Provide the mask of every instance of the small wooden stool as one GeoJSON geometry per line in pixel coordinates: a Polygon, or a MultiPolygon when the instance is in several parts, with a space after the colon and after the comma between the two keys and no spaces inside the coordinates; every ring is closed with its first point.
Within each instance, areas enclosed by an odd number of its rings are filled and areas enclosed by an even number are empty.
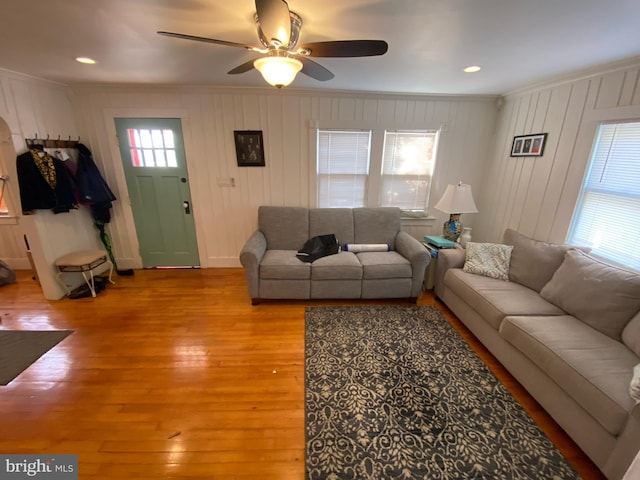
{"type": "Polygon", "coordinates": [[[103,250],[85,250],[87,251],[74,252],[66,255],[56,260],[55,264],[58,270],[58,278],[60,282],[64,286],[67,291],[68,296],[71,292],[69,287],[64,281],[61,276],[63,273],[78,272],[82,273],[83,277],[91,292],[93,297],[96,297],[95,285],[93,272],[95,268],[106,263],[109,265],[109,274],[108,281],[112,284],[116,283],[112,281],[113,263],[107,258],[107,252],[103,250]],[[89,277],[87,277],[87,272],[89,272],[89,277]]]}

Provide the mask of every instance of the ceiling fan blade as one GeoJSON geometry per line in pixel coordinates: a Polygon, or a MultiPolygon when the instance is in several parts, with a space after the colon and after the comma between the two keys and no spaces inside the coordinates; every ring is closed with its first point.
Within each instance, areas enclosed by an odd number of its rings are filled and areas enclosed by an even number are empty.
{"type": "Polygon", "coordinates": [[[254,59],[251,60],[246,62],[236,67],[228,72],[228,74],[234,75],[235,74],[241,74],[249,71],[254,68],[254,59]]]}
{"type": "Polygon", "coordinates": [[[189,35],[177,33],[162,31],[156,32],[161,35],[171,37],[201,42],[217,44],[241,48],[254,51],[256,47],[246,45],[233,42],[226,41],[203,37],[189,35]]]}
{"type": "Polygon", "coordinates": [[[387,42],[380,40],[346,40],[342,41],[332,41],[309,43],[299,47],[297,51],[305,50],[309,51],[308,55],[314,57],[357,57],[376,56],[385,54],[388,50],[388,46],[387,42]]]}
{"type": "Polygon", "coordinates": [[[321,65],[306,57],[296,56],[296,58],[302,62],[303,66],[301,72],[302,73],[315,79],[319,81],[327,81],[332,79],[336,76],[333,73],[321,65]]]}
{"type": "Polygon", "coordinates": [[[274,46],[289,45],[291,30],[291,22],[289,10],[287,3],[282,0],[255,0],[256,9],[259,26],[270,45],[274,39],[280,44],[274,46]]]}

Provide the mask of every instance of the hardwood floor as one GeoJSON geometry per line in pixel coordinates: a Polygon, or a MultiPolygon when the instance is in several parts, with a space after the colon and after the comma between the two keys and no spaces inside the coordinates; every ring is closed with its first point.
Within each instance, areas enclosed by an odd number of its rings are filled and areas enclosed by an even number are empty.
{"type": "MultiPolygon", "coordinates": [[[[171,478],[288,480],[304,478],[304,308],[308,305],[332,305],[338,302],[267,302],[251,307],[242,269],[210,269],[202,270],[158,270],[136,271],[134,276],[113,276],[116,282],[94,298],[46,301],[29,271],[18,271],[18,283],[0,287],[0,329],[74,329],[73,333],[8,385],[0,388],[0,451],[6,453],[78,453],[80,479],[132,478],[137,480],[171,478]]],[[[585,479],[603,479],[600,472],[559,428],[433,295],[425,292],[418,301],[423,305],[435,305],[453,323],[531,414],[585,479]]],[[[374,304],[407,304],[401,301],[381,301],[374,304]]],[[[358,305],[364,302],[339,302],[358,305]]]]}

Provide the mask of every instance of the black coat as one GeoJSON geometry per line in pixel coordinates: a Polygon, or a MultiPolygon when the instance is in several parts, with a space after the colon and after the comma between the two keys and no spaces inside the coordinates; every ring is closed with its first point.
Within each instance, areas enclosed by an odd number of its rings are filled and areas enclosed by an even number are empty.
{"type": "Polygon", "coordinates": [[[90,150],[80,142],[77,146],[79,154],[77,164],[76,180],[80,195],[80,201],[84,204],[90,205],[115,201],[116,198],[103,178],[94,161],[90,150]]]}
{"type": "Polygon", "coordinates": [[[28,214],[39,209],[51,209],[56,213],[67,212],[76,206],[76,201],[74,197],[72,181],[67,170],[59,159],[52,157],[55,175],[55,188],[51,187],[42,174],[35,162],[31,150],[18,156],[16,162],[21,204],[23,214],[28,214]]]}
{"type": "Polygon", "coordinates": [[[76,181],[79,193],[80,202],[91,207],[92,214],[95,220],[105,223],[109,223],[110,219],[110,214],[111,202],[117,199],[102,176],[93,159],[90,150],[80,142],[77,146],[79,154],[77,164],[76,181]]]}

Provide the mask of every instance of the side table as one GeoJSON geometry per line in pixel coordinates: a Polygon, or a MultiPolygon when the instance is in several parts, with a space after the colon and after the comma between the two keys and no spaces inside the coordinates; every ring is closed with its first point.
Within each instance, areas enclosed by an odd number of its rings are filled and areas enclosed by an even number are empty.
{"type": "MultiPolygon", "coordinates": [[[[423,290],[433,290],[435,285],[435,277],[437,269],[438,252],[442,249],[426,241],[421,242],[424,246],[429,252],[431,256],[431,260],[425,272],[425,275],[423,283],[423,290]]],[[[460,244],[456,243],[455,248],[464,249],[460,244]]]]}
{"type": "Polygon", "coordinates": [[[438,248],[431,244],[424,241],[420,243],[422,243],[430,254],[431,258],[429,265],[425,271],[425,275],[423,283],[423,290],[434,290],[435,278],[437,267],[438,248]]]}

